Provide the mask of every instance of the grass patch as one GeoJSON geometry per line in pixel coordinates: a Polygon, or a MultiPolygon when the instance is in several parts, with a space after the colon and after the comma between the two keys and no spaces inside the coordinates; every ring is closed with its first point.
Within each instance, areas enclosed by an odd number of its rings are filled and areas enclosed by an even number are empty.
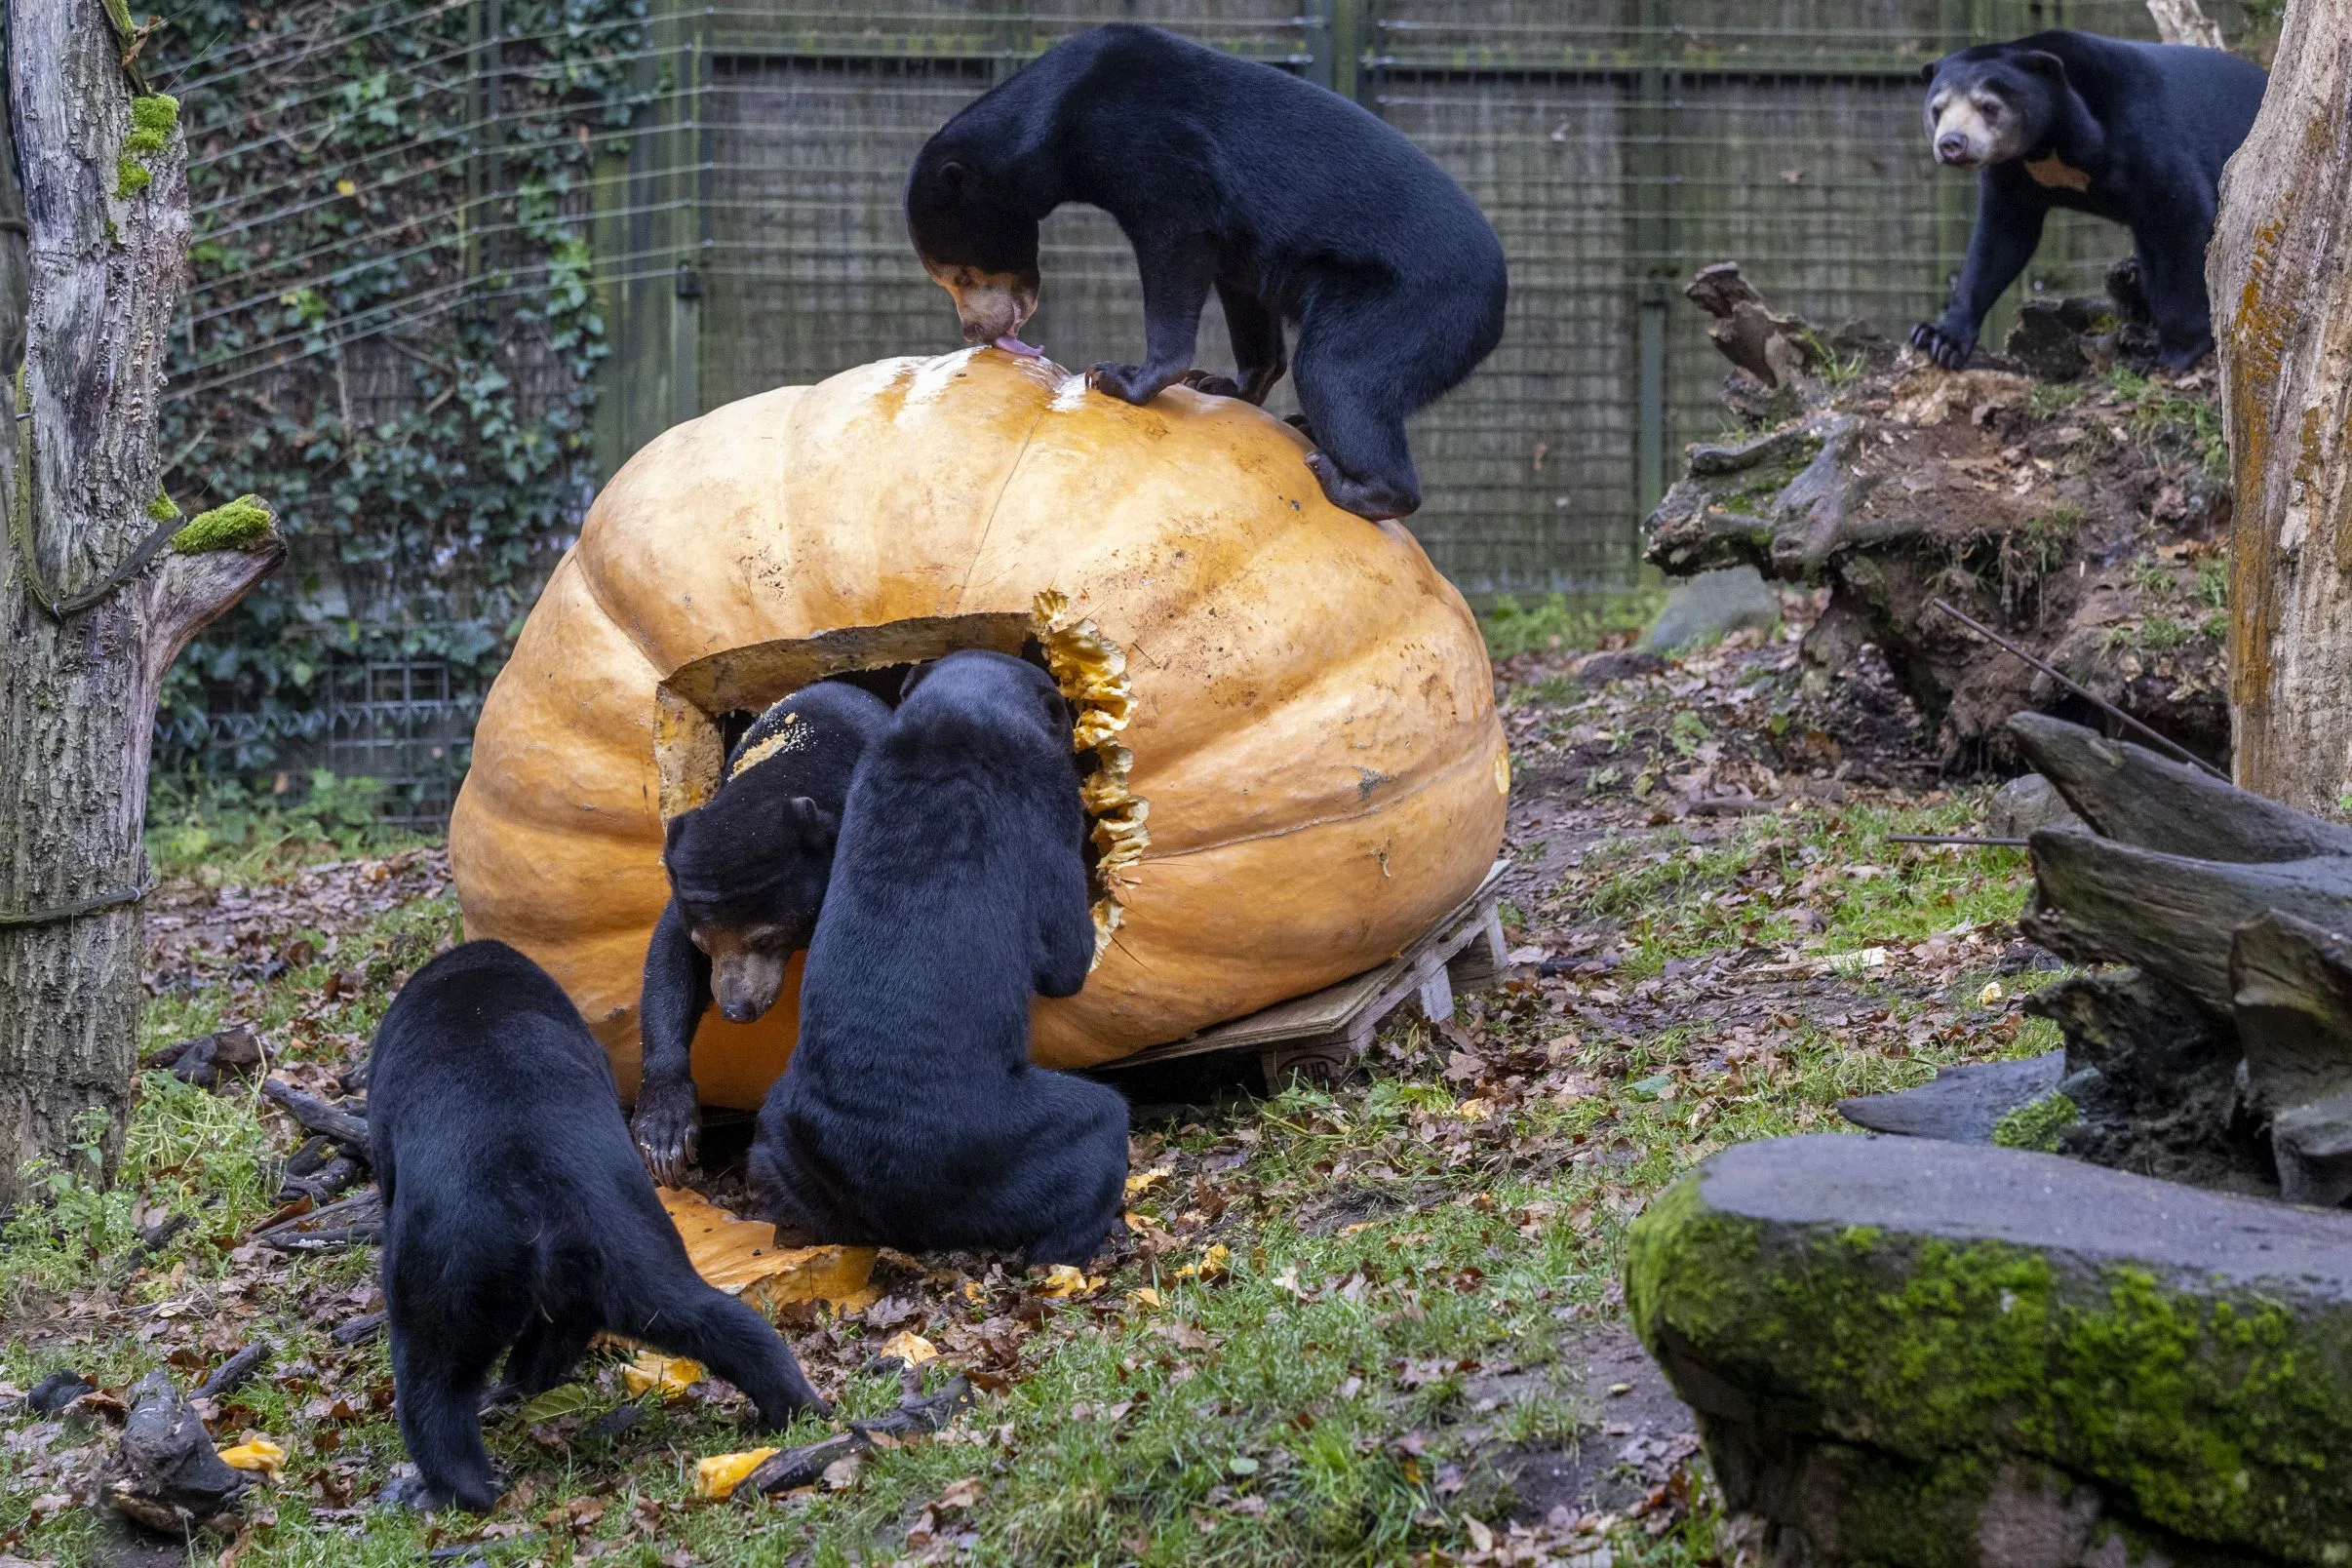
{"type": "Polygon", "coordinates": [[[1526,653],[1597,647],[1612,638],[1636,635],[1648,626],[1666,600],[1663,582],[1645,582],[1638,587],[1619,593],[1572,599],[1557,593],[1529,606],[1509,595],[1498,597],[1479,619],[1491,657],[1499,659],[1526,653]]]}

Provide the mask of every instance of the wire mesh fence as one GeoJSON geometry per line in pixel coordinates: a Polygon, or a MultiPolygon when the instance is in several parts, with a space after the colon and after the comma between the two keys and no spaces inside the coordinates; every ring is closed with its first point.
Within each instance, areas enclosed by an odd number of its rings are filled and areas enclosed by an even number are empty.
{"type": "MultiPolygon", "coordinates": [[[[560,11],[510,0],[379,0],[268,51],[229,42],[190,63],[176,88],[191,96],[277,77],[313,84],[280,94],[274,113],[193,149],[200,166],[243,167],[273,146],[321,147],[284,190],[199,204],[198,244],[249,246],[251,260],[209,276],[182,324],[190,355],[172,396],[191,412],[310,372],[351,425],[427,407],[438,383],[410,370],[466,311],[511,323],[572,274],[593,287],[606,356],[595,372],[593,463],[606,474],[667,426],[750,393],[959,341],[953,311],[907,247],[898,203],[905,169],[932,129],[1053,43],[1100,20],[1148,20],[1349,94],[1418,143],[1468,187],[1493,220],[1512,268],[1505,342],[1473,378],[1415,422],[1428,501],[1411,525],[1438,566],[1470,595],[1609,592],[1635,573],[1639,518],[1670,476],[1679,445],[1716,432],[1722,366],[1678,287],[1701,264],[1735,258],[1775,303],[1828,323],[1859,316],[1895,334],[1938,309],[1968,237],[1972,182],[1934,168],[1920,123],[1919,69],[1954,47],[2062,25],[2143,39],[2154,32],[2141,0],[895,0],[874,5],[647,0],[598,45],[595,59],[630,83],[627,113],[570,112],[550,96],[560,11]],[[412,193],[396,219],[321,222],[371,181],[412,193]],[[411,43],[357,83],[326,68],[407,28],[411,43]],[[344,146],[326,133],[370,115],[414,127],[344,146]],[[551,149],[570,160],[551,185],[551,149]],[[308,317],[289,300],[329,300],[308,317]]],[[[398,780],[422,812],[454,766],[478,689],[429,659],[367,663],[361,695],[336,691],[314,718],[271,719],[335,765],[398,780]]],[[[1045,225],[1043,300],[1030,335],[1066,366],[1136,357],[1143,317],[1131,253],[1104,214],[1067,208],[1045,225]]],[[[2064,216],[2053,223],[2023,289],[2088,294],[2130,242],[2113,226],[2064,216]]],[[[226,700],[180,743],[234,752],[255,721],[226,700]]],[[[1230,360],[1213,301],[1200,333],[1204,366],[1230,360]]],[[[2235,4],[2208,5],[2234,36],[2246,20],[2235,4]]],[[[524,373],[563,379],[545,351],[524,373]]],[[[365,593],[335,612],[369,614],[365,593]]]]}

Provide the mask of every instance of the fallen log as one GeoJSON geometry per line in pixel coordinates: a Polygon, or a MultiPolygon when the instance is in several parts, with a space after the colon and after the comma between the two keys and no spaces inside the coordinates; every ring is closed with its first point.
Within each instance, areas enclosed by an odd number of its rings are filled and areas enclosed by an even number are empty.
{"type": "Polygon", "coordinates": [[[2113,740],[2082,726],[2029,712],[2010,717],[2005,727],[2035,771],[2050,780],[2079,816],[2100,835],[2120,843],[2199,859],[2250,864],[2291,861],[2320,856],[2352,856],[2352,829],[2316,818],[2209,776],[2195,767],[2165,759],[2135,743],[2113,740]]]}
{"type": "Polygon", "coordinates": [[[2087,833],[2046,829],[2030,836],[2036,889],[2019,926],[2033,940],[2073,962],[2130,962],[2185,992],[2219,1022],[2231,1020],[2230,932],[2275,910],[2283,910],[2330,930],[2352,932],[2352,856],[2328,855],[2279,863],[2227,862],[2165,853],[2087,833]]]}
{"type": "Polygon", "coordinates": [[[2245,1057],[2248,1100],[2254,1110],[2271,1113],[2271,1141],[2283,1197],[2291,1201],[2332,1206],[2352,1198],[2352,939],[2276,910],[2238,928],[2231,943],[2230,970],[2236,1023],[2245,1057]]]}
{"type": "Polygon", "coordinates": [[[369,1136],[367,1123],[363,1116],[335,1106],[274,1078],[263,1081],[262,1092],[285,1109],[305,1130],[332,1138],[354,1157],[364,1160],[368,1157],[369,1136]]]}

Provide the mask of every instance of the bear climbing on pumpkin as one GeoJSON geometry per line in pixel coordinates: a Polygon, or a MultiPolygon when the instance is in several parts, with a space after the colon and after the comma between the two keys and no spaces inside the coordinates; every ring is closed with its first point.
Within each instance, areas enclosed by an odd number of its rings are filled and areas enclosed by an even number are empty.
{"type": "Polygon", "coordinates": [[[904,200],[911,238],[928,272],[954,295],[966,339],[1032,353],[1014,337],[1038,303],[1039,220],[1062,204],[1078,201],[1110,213],[1133,246],[1141,277],[1147,338],[1144,364],[1097,364],[1089,375],[1094,388],[1140,407],[1176,381],[1260,405],[1286,372],[1284,323],[1297,325],[1296,382],[1313,451],[1307,461],[1332,503],[1373,521],[1409,516],[1423,498],[1403,421],[1466,378],[1501,339],[1507,288],[1506,259],[1491,225],[1468,194],[1405,137],[1357,104],[1271,65],[1245,61],[1149,26],[1112,23],[1061,43],[953,117],[920,151],[904,200]],[[1199,319],[1212,289],[1223,306],[1236,365],[1231,379],[1194,370],[1199,319]]]}
{"type": "Polygon", "coordinates": [[[2132,232],[2141,284],[2157,325],[2161,365],[2185,369],[2213,348],[2204,261],[2216,217],[2220,171],[2253,127],[2267,77],[2255,65],[2216,49],[2129,42],[2064,29],[1959,51],[1925,68],[1927,128],[1939,164],[1980,171],[1977,216],[1963,268],[1943,316],[1913,328],[1910,342],[1948,370],[1966,363],[1992,304],[2031,260],[2052,209],[2079,210],[2120,223],[2132,232]]]}

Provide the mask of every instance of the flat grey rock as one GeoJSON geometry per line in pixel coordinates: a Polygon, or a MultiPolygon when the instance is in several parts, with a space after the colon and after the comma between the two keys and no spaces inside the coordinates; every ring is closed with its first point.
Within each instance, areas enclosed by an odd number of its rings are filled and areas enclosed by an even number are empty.
{"type": "Polygon", "coordinates": [[[1846,1119],[1871,1131],[1957,1143],[1991,1144],[1997,1123],[2005,1115],[2057,1089],[2065,1076],[2065,1052],[2062,1048],[2035,1058],[1960,1066],[1940,1070],[1933,1082],[1908,1090],[1840,1100],[1838,1110],[1846,1119]]]}
{"type": "Polygon", "coordinates": [[[1666,606],[1637,643],[1638,649],[1664,651],[1711,644],[1740,629],[1771,629],[1781,620],[1780,599],[1752,566],[1741,566],[1682,578],[1671,585],[1666,606]]]}
{"type": "Polygon", "coordinates": [[[2056,1156],[1923,1139],[1819,1135],[1742,1145],[1715,1156],[1652,1202],[1629,1233],[1626,1294],[1636,1328],[1700,1422],[1711,1465],[1732,1509],[1763,1519],[1770,1564],[1969,1564],[1977,1568],[2324,1564],[2352,1558],[2352,1215],[2198,1190],[2056,1156]]]}

